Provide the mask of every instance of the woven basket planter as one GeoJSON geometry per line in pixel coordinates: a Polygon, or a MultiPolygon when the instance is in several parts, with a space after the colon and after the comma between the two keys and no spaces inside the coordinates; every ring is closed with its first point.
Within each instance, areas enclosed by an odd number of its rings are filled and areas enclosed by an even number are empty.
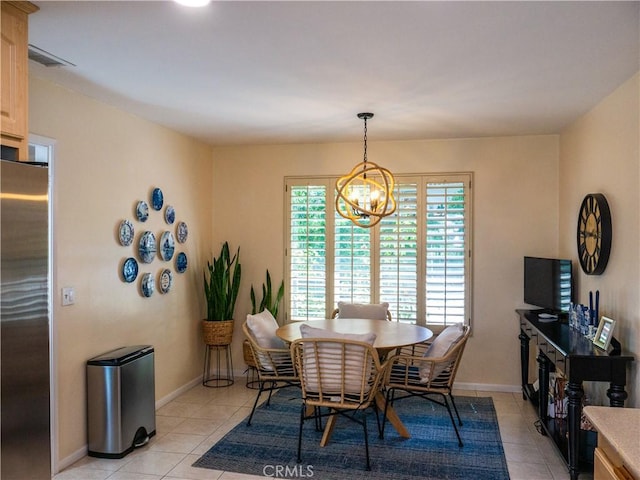
{"type": "Polygon", "coordinates": [[[234,324],[234,320],[216,321],[211,321],[203,320],[202,323],[203,338],[206,345],[222,346],[231,344],[233,335],[234,324]]]}

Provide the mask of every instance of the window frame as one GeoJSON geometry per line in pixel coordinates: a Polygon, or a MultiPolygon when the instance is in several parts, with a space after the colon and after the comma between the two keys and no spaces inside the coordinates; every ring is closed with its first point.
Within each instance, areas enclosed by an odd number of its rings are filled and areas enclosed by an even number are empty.
{"type": "MultiPolygon", "coordinates": [[[[449,324],[427,323],[426,308],[426,243],[427,229],[426,208],[427,184],[432,183],[464,183],[464,268],[464,325],[472,325],[473,287],[473,257],[472,253],[473,237],[473,172],[453,172],[446,173],[395,174],[396,184],[417,183],[417,253],[416,262],[418,263],[416,287],[417,297],[416,324],[426,326],[437,333],[449,324]]],[[[335,202],[335,182],[338,176],[291,176],[284,178],[284,223],[285,227],[284,244],[284,264],[285,289],[284,308],[285,322],[296,321],[301,319],[291,319],[291,261],[290,257],[291,237],[291,187],[300,186],[324,186],[326,190],[325,209],[325,262],[326,266],[325,289],[325,318],[329,318],[335,307],[334,296],[335,234],[336,227],[335,202]]],[[[382,222],[370,229],[371,255],[370,261],[371,269],[371,303],[380,303],[380,232],[382,222]]]]}

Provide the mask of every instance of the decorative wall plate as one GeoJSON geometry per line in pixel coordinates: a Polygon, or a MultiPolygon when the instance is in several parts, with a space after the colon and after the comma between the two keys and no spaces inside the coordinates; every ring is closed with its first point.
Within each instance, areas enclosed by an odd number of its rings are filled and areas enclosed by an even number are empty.
{"type": "Polygon", "coordinates": [[[128,257],[124,262],[122,268],[122,274],[123,280],[127,283],[131,283],[137,278],[138,272],[138,262],[132,257],[128,257]]]}
{"type": "Polygon", "coordinates": [[[173,224],[175,220],[175,210],[173,206],[169,205],[168,205],[165,210],[165,220],[167,224],[173,224]]]}
{"type": "Polygon", "coordinates": [[[161,236],[159,250],[160,255],[162,259],[166,261],[170,261],[173,257],[175,249],[175,243],[173,235],[170,231],[165,231],[161,236]]]}
{"type": "Polygon", "coordinates": [[[144,222],[148,219],[149,213],[149,209],[148,204],[144,201],[139,201],[136,207],[136,215],[139,221],[144,222]]]}
{"type": "Polygon", "coordinates": [[[141,292],[144,297],[151,297],[154,292],[155,288],[155,282],[153,277],[151,273],[146,273],[142,276],[140,286],[141,284],[141,292]]]}
{"type": "Polygon", "coordinates": [[[134,229],[133,225],[130,221],[125,219],[121,223],[119,229],[119,240],[122,246],[128,246],[132,244],[134,236],[134,229]]]}
{"type": "Polygon", "coordinates": [[[176,233],[177,239],[179,243],[185,243],[187,239],[188,234],[188,230],[187,226],[185,222],[179,221],[176,228],[176,233]]]}
{"type": "Polygon", "coordinates": [[[151,195],[152,203],[152,207],[153,209],[158,211],[162,209],[163,203],[163,194],[161,189],[159,188],[155,188],[152,192],[152,197],[151,195]]]}
{"type": "Polygon", "coordinates": [[[168,269],[163,269],[160,274],[159,279],[159,285],[158,289],[160,293],[168,293],[172,286],[173,278],[171,271],[168,269]]]}
{"type": "Polygon", "coordinates": [[[142,235],[140,239],[139,246],[139,257],[143,263],[151,263],[155,257],[156,253],[156,242],[155,237],[153,233],[149,231],[145,231],[142,235]]]}
{"type": "Polygon", "coordinates": [[[176,271],[179,273],[183,273],[186,271],[188,263],[187,255],[183,252],[179,252],[176,257],[175,264],[176,271]]]}

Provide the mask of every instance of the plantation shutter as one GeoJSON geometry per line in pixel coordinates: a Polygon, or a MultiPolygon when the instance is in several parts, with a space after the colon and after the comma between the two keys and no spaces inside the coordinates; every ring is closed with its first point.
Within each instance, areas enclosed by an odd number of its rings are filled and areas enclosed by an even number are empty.
{"type": "Polygon", "coordinates": [[[454,323],[465,323],[466,313],[469,271],[469,239],[468,225],[470,214],[468,207],[469,195],[469,180],[448,178],[444,181],[426,181],[426,240],[425,244],[426,262],[425,290],[426,294],[426,325],[448,325],[454,323]]]}
{"type": "Polygon", "coordinates": [[[397,209],[394,215],[383,218],[380,223],[379,244],[379,301],[388,303],[393,319],[409,323],[416,323],[418,318],[418,267],[419,263],[418,234],[418,182],[404,183],[408,180],[403,178],[401,183],[397,183],[394,193],[397,204],[397,209]]]}
{"type": "Polygon", "coordinates": [[[335,212],[334,178],[290,178],[286,180],[286,234],[285,309],[286,321],[327,318],[340,301],[360,303],[389,302],[393,320],[430,326],[436,332],[453,323],[471,323],[471,308],[471,173],[397,176],[394,194],[397,202],[396,213],[384,218],[372,229],[358,227],[335,212]]]}
{"type": "Polygon", "coordinates": [[[335,213],[334,256],[334,306],[340,301],[352,303],[371,303],[373,287],[371,283],[372,279],[371,250],[372,246],[371,237],[371,229],[357,227],[350,221],[335,213]]]}
{"type": "Polygon", "coordinates": [[[305,320],[326,318],[326,290],[327,268],[326,244],[327,236],[326,231],[327,189],[326,185],[289,185],[289,191],[289,280],[288,284],[289,310],[289,320],[305,320]]]}

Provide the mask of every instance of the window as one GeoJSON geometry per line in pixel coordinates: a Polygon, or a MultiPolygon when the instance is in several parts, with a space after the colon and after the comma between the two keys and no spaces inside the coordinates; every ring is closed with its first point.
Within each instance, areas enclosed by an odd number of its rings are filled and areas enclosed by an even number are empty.
{"type": "Polygon", "coordinates": [[[359,228],[335,212],[335,178],[287,178],[285,191],[288,222],[285,277],[286,291],[285,313],[288,321],[327,318],[339,301],[366,303],[389,302],[392,317],[400,321],[431,326],[445,326],[452,323],[469,323],[471,299],[471,173],[429,175],[396,176],[396,212],[371,229],[359,228]]]}

